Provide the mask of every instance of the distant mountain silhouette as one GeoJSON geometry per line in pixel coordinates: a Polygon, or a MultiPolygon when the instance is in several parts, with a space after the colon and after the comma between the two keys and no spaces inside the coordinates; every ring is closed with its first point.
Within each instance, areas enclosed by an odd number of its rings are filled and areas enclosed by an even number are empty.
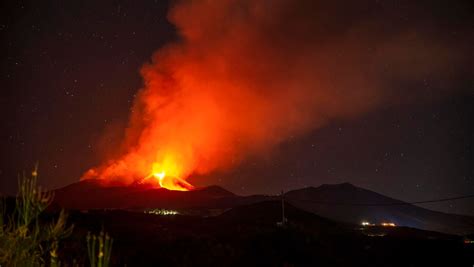
{"type": "Polygon", "coordinates": [[[325,184],[318,187],[310,187],[302,189],[290,191],[285,194],[285,199],[297,207],[310,212],[338,221],[350,223],[359,224],[363,221],[367,221],[371,223],[379,224],[383,222],[392,222],[399,225],[428,230],[458,234],[466,234],[474,232],[474,218],[469,216],[465,216],[442,213],[426,209],[391,198],[385,196],[372,191],[357,187],[349,183],[329,185],[325,184]]]}
{"type": "MultiPolygon", "coordinates": [[[[378,224],[382,222],[392,222],[398,225],[434,231],[456,234],[463,234],[474,233],[474,217],[449,214],[433,211],[412,205],[403,202],[347,183],[342,184],[324,185],[300,189],[287,192],[284,197],[289,207],[293,207],[336,221],[353,224],[359,224],[363,221],[378,224]]],[[[192,191],[172,191],[165,189],[156,189],[146,185],[136,184],[129,186],[111,186],[105,187],[100,180],[85,180],[66,186],[55,191],[55,200],[52,206],[78,210],[101,209],[120,209],[139,210],[151,208],[161,208],[185,210],[197,210],[201,212],[193,214],[212,214],[200,211],[207,210],[219,210],[224,211],[231,208],[267,201],[278,200],[281,196],[265,196],[261,195],[245,196],[239,196],[219,186],[212,186],[200,188],[192,191]]],[[[222,214],[223,218],[234,212],[238,212],[238,207],[229,213],[222,214]]],[[[277,205],[277,209],[281,207],[277,205]]]]}

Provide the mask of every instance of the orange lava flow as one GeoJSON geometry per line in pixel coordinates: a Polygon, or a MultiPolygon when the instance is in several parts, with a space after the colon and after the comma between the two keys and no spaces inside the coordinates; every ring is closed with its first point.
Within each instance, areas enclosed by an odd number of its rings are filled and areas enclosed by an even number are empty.
{"type": "Polygon", "coordinates": [[[177,165],[169,161],[165,161],[161,164],[156,164],[158,163],[153,164],[152,173],[148,178],[156,178],[161,188],[165,188],[171,190],[184,191],[188,191],[194,189],[194,186],[182,179],[176,177],[181,174],[177,165]]]}

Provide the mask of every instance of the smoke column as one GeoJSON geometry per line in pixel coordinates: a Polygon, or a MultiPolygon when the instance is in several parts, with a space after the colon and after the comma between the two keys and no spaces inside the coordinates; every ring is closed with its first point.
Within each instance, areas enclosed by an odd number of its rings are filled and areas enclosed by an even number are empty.
{"type": "Polygon", "coordinates": [[[471,62],[472,54],[466,55],[468,41],[451,43],[449,38],[435,31],[426,31],[431,14],[422,6],[416,6],[409,1],[382,1],[378,3],[374,1],[300,1],[280,0],[262,1],[231,0],[227,1],[179,1],[171,7],[168,18],[178,31],[179,39],[156,51],[150,63],[145,64],[141,70],[144,83],[133,106],[123,146],[123,154],[85,173],[82,179],[95,178],[127,184],[143,180],[154,175],[156,178],[166,176],[179,178],[166,188],[187,190],[193,187],[184,181],[192,174],[202,174],[233,167],[246,156],[270,153],[273,147],[291,136],[299,136],[316,129],[332,119],[349,119],[381,106],[392,105],[404,101],[417,101],[426,95],[427,91],[417,90],[417,86],[428,79],[433,85],[430,96],[443,95],[455,82],[457,73],[471,62]],[[406,9],[405,18],[411,18],[408,24],[400,15],[400,8],[406,9]]]}

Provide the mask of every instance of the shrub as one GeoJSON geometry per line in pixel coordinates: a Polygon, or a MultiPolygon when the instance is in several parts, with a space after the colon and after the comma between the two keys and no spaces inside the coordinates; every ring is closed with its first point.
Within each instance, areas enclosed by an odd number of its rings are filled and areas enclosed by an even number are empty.
{"type": "Polygon", "coordinates": [[[54,195],[52,191],[46,191],[37,185],[37,166],[29,177],[24,174],[19,179],[19,191],[16,200],[14,210],[11,214],[6,214],[6,203],[4,199],[0,200],[0,265],[7,266],[45,266],[48,258],[50,266],[59,266],[60,264],[57,253],[59,241],[69,235],[72,232],[73,226],[66,226],[67,216],[63,209],[57,219],[49,223],[40,223],[39,216],[52,202],[54,195]]]}
{"type": "Polygon", "coordinates": [[[86,237],[88,254],[90,265],[92,267],[105,267],[109,266],[110,259],[113,240],[108,234],[101,231],[99,235],[94,235],[89,232],[86,237]]]}

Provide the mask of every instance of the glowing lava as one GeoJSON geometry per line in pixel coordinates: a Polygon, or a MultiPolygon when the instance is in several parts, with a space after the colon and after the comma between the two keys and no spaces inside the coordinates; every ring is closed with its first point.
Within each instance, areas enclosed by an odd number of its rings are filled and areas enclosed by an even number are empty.
{"type": "Polygon", "coordinates": [[[161,188],[165,188],[169,190],[186,191],[188,191],[194,189],[194,186],[193,186],[187,182],[185,180],[174,177],[166,176],[165,172],[162,172],[158,173],[154,173],[152,176],[156,178],[158,181],[161,188]]]}
{"type": "Polygon", "coordinates": [[[157,179],[159,184],[161,188],[165,188],[170,190],[187,191],[194,189],[194,186],[184,180],[176,177],[180,174],[179,169],[176,164],[172,164],[172,162],[165,160],[163,164],[156,164],[158,163],[153,164],[152,173],[149,177],[153,177],[157,179]]]}
{"type": "Polygon", "coordinates": [[[152,174],[154,175],[152,176],[155,176],[159,181],[161,186],[161,181],[162,181],[166,174],[163,170],[162,172],[152,174]]]}

